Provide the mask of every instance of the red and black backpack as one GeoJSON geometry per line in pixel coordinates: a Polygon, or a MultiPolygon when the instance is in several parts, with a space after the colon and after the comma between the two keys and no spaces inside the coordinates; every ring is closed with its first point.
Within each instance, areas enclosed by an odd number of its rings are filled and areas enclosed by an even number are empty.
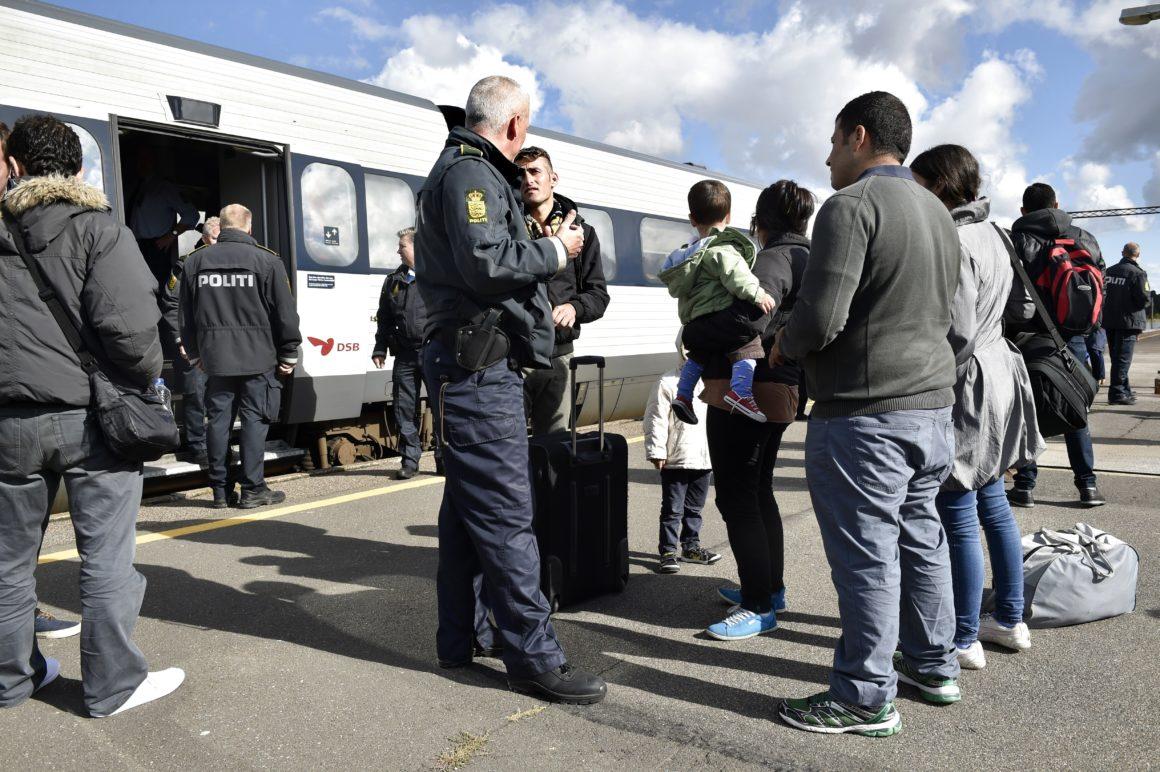
{"type": "Polygon", "coordinates": [[[1047,242],[1037,260],[1035,284],[1046,306],[1050,310],[1061,333],[1066,337],[1088,334],[1099,321],[1104,301],[1104,275],[1090,252],[1075,240],[1061,238],[1047,242]]]}

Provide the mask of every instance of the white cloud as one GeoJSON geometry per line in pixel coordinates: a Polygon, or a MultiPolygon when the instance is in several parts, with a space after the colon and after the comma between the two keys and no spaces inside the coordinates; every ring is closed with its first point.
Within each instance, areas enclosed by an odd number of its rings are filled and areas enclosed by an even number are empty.
{"type": "Polygon", "coordinates": [[[358,14],[344,7],[328,7],[317,14],[320,19],[332,19],[347,24],[355,36],[360,39],[370,41],[378,41],[391,36],[394,30],[389,26],[377,21],[369,16],[358,14]]]}
{"type": "MultiPolygon", "coordinates": [[[[1077,163],[1069,159],[1063,163],[1064,181],[1075,198],[1067,202],[1061,202],[1065,208],[1073,210],[1086,210],[1132,208],[1136,206],[1124,186],[1111,184],[1113,175],[1111,168],[1105,165],[1091,162],[1077,163]]],[[[1152,218],[1131,217],[1127,218],[1093,218],[1083,226],[1092,232],[1129,230],[1139,232],[1147,231],[1152,218]]]]}

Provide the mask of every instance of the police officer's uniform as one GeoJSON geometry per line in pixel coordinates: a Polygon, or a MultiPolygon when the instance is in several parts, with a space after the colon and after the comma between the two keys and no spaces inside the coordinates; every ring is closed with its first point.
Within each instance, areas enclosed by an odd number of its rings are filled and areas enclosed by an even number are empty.
{"type": "Polygon", "coordinates": [[[282,387],[275,373],[276,364],[296,365],[300,343],[299,319],[284,266],[276,254],[258,245],[251,236],[236,228],[223,228],[217,244],[194,251],[187,259],[179,287],[183,342],[192,365],[200,365],[208,375],[207,392],[209,477],[217,505],[226,500],[228,442],[235,413],[241,418],[242,506],[260,503],[265,492],[263,457],[268,425],[279,417],[282,387]]]}
{"type": "Polygon", "coordinates": [[[532,499],[520,365],[547,367],[553,350],[554,332],[544,283],[568,263],[559,239],[529,239],[514,186],[519,170],[489,142],[468,129],[455,128],[419,195],[415,265],[428,314],[423,372],[429,394],[437,395],[447,481],[439,519],[440,556],[437,580],[439,611],[437,654],[443,665],[470,663],[477,616],[474,583],[481,572],[503,645],[503,657],[510,678],[529,678],[566,664],[549,618],[549,606],[540,589],[540,558],[532,524],[532,499]],[[502,311],[498,324],[510,341],[510,355],[485,356],[465,367],[468,351],[457,360],[458,330],[473,322],[488,326],[496,317],[488,311],[502,311]]]}
{"type": "Polygon", "coordinates": [[[1147,273],[1134,258],[1123,257],[1121,261],[1107,270],[1105,277],[1105,290],[1106,298],[1103,310],[1103,327],[1107,332],[1110,349],[1111,369],[1108,393],[1109,403],[1122,403],[1131,404],[1136,400],[1129,381],[1129,372],[1138,335],[1147,327],[1146,311],[1149,301],[1149,290],[1147,273]]]}
{"type": "MultiPolygon", "coordinates": [[[[207,377],[202,369],[192,365],[178,354],[174,356],[174,367],[182,394],[182,423],[185,436],[184,448],[196,457],[206,454],[206,423],[205,396],[207,377]]],[[[170,277],[162,291],[160,302],[166,337],[170,339],[174,352],[178,351],[181,344],[179,309],[179,288],[187,255],[178,258],[173,267],[170,277]]],[[[203,244],[194,250],[200,249],[207,245],[203,244]]]]}
{"type": "MultiPolygon", "coordinates": [[[[400,452],[403,470],[417,470],[421,452],[418,405],[422,375],[420,355],[426,324],[426,308],[416,283],[416,272],[410,267],[403,265],[386,277],[381,292],[377,317],[377,328],[374,357],[393,355],[392,386],[393,409],[400,436],[400,452]]],[[[437,439],[435,453],[437,465],[441,464],[437,439]]]]}

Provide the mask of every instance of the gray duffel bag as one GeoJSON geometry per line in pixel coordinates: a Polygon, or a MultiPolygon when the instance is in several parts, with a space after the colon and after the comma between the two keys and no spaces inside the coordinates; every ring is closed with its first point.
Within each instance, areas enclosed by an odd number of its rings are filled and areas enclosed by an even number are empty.
{"type": "Polygon", "coordinates": [[[1139,557],[1135,549],[1110,534],[1083,523],[1077,523],[1074,528],[1056,531],[1044,529],[1023,537],[1024,569],[1025,620],[1030,627],[1043,628],[1073,625],[1116,616],[1133,611],[1135,607],[1139,557]]]}

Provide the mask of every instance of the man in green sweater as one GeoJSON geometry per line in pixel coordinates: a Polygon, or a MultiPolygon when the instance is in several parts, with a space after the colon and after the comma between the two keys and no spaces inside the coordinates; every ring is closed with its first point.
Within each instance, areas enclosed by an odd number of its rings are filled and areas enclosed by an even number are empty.
{"type": "Polygon", "coordinates": [[[912,686],[928,701],[946,704],[960,699],[953,639],[955,621],[948,550],[933,500],[955,457],[951,415],[956,364],[947,337],[959,272],[960,245],[949,211],[901,165],[909,152],[912,129],[906,106],[890,93],[872,91],[849,102],[837,116],[828,164],[835,193],[820,210],[815,223],[811,253],[795,308],[770,354],[772,363],[784,357],[802,363],[814,401],[805,448],[807,479],[838,597],[842,626],[828,692],[783,702],[778,713],[785,722],[808,731],[888,736],[901,730],[901,719],[893,703],[899,680],[912,686]]]}

